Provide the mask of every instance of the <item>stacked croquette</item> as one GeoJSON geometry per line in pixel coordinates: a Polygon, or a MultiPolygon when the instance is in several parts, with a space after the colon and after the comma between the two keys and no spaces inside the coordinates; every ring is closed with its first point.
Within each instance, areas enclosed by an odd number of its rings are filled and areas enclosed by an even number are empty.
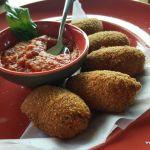
{"type": "Polygon", "coordinates": [[[37,127],[41,129],[50,136],[61,138],[69,138],[73,137],[86,129],[88,125],[91,115],[89,108],[81,98],[75,94],[65,89],[59,88],[61,87],[49,86],[43,86],[34,90],[31,94],[27,96],[21,107],[21,109],[37,127]]]}
{"type": "Polygon", "coordinates": [[[129,75],[118,72],[105,70],[99,71],[101,70],[97,70],[97,71],[86,72],[72,77],[68,80],[67,84],[67,88],[78,95],[82,98],[83,98],[86,103],[90,108],[92,110],[98,110],[108,112],[123,112],[133,101],[134,97],[141,87],[141,84],[135,80],[136,79],[130,77],[129,75]]]}
{"type": "Polygon", "coordinates": [[[72,22],[72,24],[80,28],[81,29],[88,35],[98,32],[103,30],[102,22],[99,20],[95,18],[89,18],[87,19],[83,19],[75,21],[72,22]]]}
{"type": "Polygon", "coordinates": [[[86,71],[101,70],[107,70],[118,71],[133,76],[138,75],[138,74],[143,72],[144,69],[145,57],[142,51],[133,47],[127,46],[116,46],[112,47],[102,48],[101,49],[94,51],[87,55],[87,59],[85,61],[83,65],[82,71],[86,71]]]}
{"type": "MultiPolygon", "coordinates": [[[[128,74],[132,76],[138,75],[139,74],[143,72],[144,68],[145,58],[144,53],[140,50],[130,46],[130,42],[127,36],[123,33],[116,31],[100,31],[96,30],[98,28],[94,25],[93,24],[93,28],[97,28],[92,30],[96,32],[93,32],[88,36],[90,45],[89,48],[89,53],[85,62],[84,63],[82,70],[83,71],[105,70],[119,71],[120,72],[128,74]]],[[[91,19],[84,19],[84,21],[82,20],[78,21],[78,24],[75,24],[79,27],[79,29],[81,25],[83,30],[84,29],[83,24],[86,24],[86,28],[85,32],[87,32],[89,22],[91,22],[91,19]]],[[[103,24],[97,19],[93,19],[93,21],[91,24],[90,29],[91,29],[92,24],[95,20],[96,23],[94,24],[98,24],[98,21],[99,21],[99,24],[103,24]]],[[[101,29],[102,30],[102,25],[101,26],[100,25],[101,29]]]]}
{"type": "Polygon", "coordinates": [[[124,34],[120,32],[114,31],[100,31],[102,32],[98,32],[93,34],[89,36],[90,47],[89,48],[89,53],[93,51],[97,50],[103,47],[118,46],[120,46],[129,45],[129,41],[128,37],[124,34]]]}
{"type": "Polygon", "coordinates": [[[136,79],[131,77],[139,74],[143,72],[144,68],[145,58],[143,52],[133,47],[129,46],[130,43],[128,38],[125,34],[115,31],[102,31],[102,22],[96,19],[83,19],[72,23],[77,26],[83,30],[89,35],[89,39],[90,43],[89,53],[82,67],[82,71],[80,74],[73,76],[67,80],[66,85],[66,89],[58,87],[52,86],[43,86],[36,89],[27,97],[21,107],[22,112],[26,114],[29,118],[37,127],[41,129],[50,136],[57,137],[62,139],[66,139],[71,138],[77,135],[86,130],[91,119],[91,112],[96,111],[106,112],[113,113],[119,113],[124,111],[134,102],[134,98],[139,90],[141,89],[141,85],[136,79]]]}

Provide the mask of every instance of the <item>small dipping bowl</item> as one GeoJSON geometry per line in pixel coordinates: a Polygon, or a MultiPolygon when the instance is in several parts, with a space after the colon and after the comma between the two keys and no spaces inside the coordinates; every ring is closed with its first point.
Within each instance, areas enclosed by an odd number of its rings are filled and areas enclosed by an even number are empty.
{"type": "MultiPolygon", "coordinates": [[[[88,52],[89,42],[87,35],[80,29],[79,28],[69,24],[66,24],[65,29],[64,36],[66,39],[73,40],[74,44],[75,44],[74,47],[78,49],[79,53],[79,56],[74,60],[70,63],[62,67],[47,71],[35,72],[19,72],[6,69],[2,67],[0,67],[0,75],[8,80],[21,85],[29,87],[34,87],[45,84],[57,83],[70,76],[78,70],[81,66],[86,57],[88,52]]],[[[42,21],[38,21],[36,22],[39,35],[48,35],[48,36],[57,38],[59,28],[60,24],[59,22],[42,21]]],[[[0,51],[4,51],[14,46],[19,42],[14,35],[10,29],[11,28],[8,28],[0,32],[0,51]]]]}

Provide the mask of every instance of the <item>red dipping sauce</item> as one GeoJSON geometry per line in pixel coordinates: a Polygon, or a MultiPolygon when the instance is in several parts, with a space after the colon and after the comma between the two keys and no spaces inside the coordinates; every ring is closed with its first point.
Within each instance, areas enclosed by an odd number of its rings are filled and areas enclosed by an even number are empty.
{"type": "Polygon", "coordinates": [[[75,48],[74,47],[74,43],[66,39],[64,41],[64,45],[65,45],[69,48],[70,52],[70,53],[61,54],[56,56],[50,54],[45,51],[56,44],[56,39],[43,35],[43,36],[36,38],[33,39],[27,42],[21,42],[17,44],[13,47],[7,50],[0,52],[0,56],[1,66],[5,68],[13,71],[22,72],[36,72],[52,70],[66,65],[67,64],[68,64],[74,60],[79,56],[79,51],[75,48]]]}

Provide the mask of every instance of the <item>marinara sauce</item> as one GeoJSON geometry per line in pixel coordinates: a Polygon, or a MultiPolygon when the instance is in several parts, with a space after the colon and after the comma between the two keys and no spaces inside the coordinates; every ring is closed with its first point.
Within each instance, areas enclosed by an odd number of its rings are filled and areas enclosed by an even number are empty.
{"type": "Polygon", "coordinates": [[[45,51],[56,44],[56,39],[43,35],[45,36],[43,36],[36,38],[33,39],[27,42],[21,42],[17,44],[13,47],[7,50],[0,52],[1,62],[1,66],[7,69],[19,72],[33,72],[46,71],[58,68],[66,65],[67,64],[68,64],[78,57],[79,53],[79,51],[75,48],[74,47],[74,43],[73,43],[70,41],[65,39],[64,42],[64,43],[69,49],[70,53],[63,53],[59,55],[55,56],[48,53],[45,51]]]}

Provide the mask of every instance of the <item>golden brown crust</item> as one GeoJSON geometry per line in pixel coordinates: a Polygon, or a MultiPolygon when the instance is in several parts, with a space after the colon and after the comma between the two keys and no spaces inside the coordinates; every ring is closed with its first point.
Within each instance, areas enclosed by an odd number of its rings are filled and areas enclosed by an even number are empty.
{"type": "Polygon", "coordinates": [[[110,70],[117,71],[128,74],[132,76],[136,75],[142,72],[143,72],[144,69],[145,57],[143,52],[133,47],[127,46],[115,46],[117,47],[113,47],[103,48],[96,51],[94,51],[88,55],[86,60],[84,63],[83,67],[83,71],[103,70],[110,70]]]}
{"type": "Polygon", "coordinates": [[[133,78],[132,78],[128,75],[119,72],[109,71],[104,70],[102,71],[97,71],[85,72],[78,75],[74,76],[68,80],[66,87],[84,99],[87,104],[91,109],[104,111],[109,112],[121,112],[123,111],[132,103],[137,91],[139,91],[142,85],[138,82],[133,78]]]}
{"type": "Polygon", "coordinates": [[[89,18],[87,19],[80,19],[82,20],[72,22],[72,24],[80,28],[81,29],[88,35],[98,32],[103,30],[102,22],[99,20],[95,18],[89,18]]]}
{"type": "Polygon", "coordinates": [[[48,135],[61,138],[71,138],[78,134],[87,128],[88,124],[91,115],[89,109],[82,99],[78,96],[67,90],[58,87],[50,86],[43,86],[36,89],[26,98],[21,107],[22,112],[26,114],[34,123],[34,124],[48,134],[48,135]]]}
{"type": "Polygon", "coordinates": [[[91,35],[89,37],[90,46],[89,49],[89,53],[93,51],[97,50],[103,47],[116,46],[120,46],[129,45],[129,41],[128,37],[124,34],[120,32],[116,31],[101,31],[103,32],[99,32],[91,35]]]}

